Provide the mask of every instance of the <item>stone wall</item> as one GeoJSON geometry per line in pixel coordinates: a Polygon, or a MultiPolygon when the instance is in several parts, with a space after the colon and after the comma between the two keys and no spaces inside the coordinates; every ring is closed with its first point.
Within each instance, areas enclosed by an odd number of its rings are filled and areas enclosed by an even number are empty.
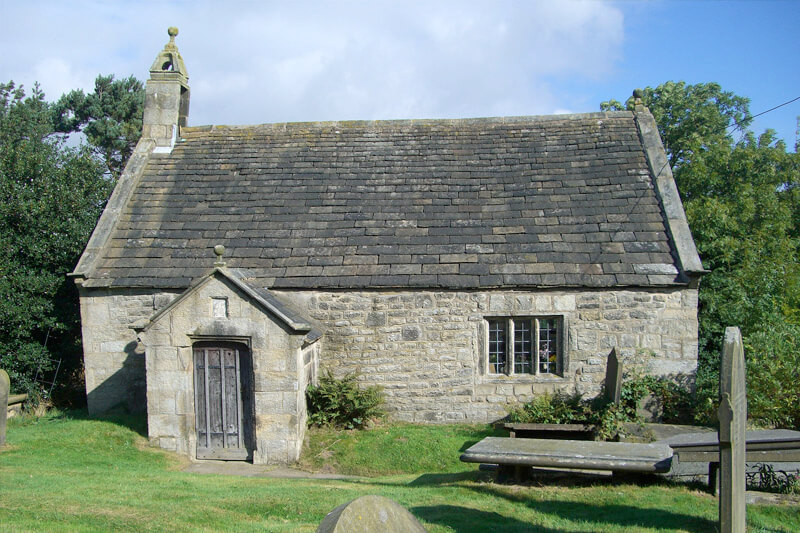
{"type": "Polygon", "coordinates": [[[254,405],[254,441],[253,463],[282,464],[292,463],[298,459],[305,432],[305,406],[306,368],[302,346],[304,335],[291,333],[274,317],[252,302],[228,280],[220,275],[215,275],[191,289],[170,307],[156,317],[139,336],[146,350],[147,370],[148,433],[151,441],[164,448],[192,456],[197,445],[193,379],[193,343],[201,341],[228,341],[246,344],[251,354],[252,368],[241,370],[252,372],[253,382],[252,400],[254,405]],[[224,302],[222,311],[214,307],[214,300],[224,302]]]}
{"type": "Polygon", "coordinates": [[[505,415],[505,405],[530,399],[533,394],[556,390],[577,391],[590,396],[600,392],[608,354],[615,345],[627,367],[658,375],[692,377],[697,367],[697,289],[654,290],[501,292],[329,292],[285,293],[287,297],[302,301],[301,307],[308,316],[326,325],[327,329],[319,363],[338,373],[359,372],[364,383],[383,385],[392,416],[399,420],[426,422],[492,421],[505,415]],[[564,324],[563,376],[487,375],[487,316],[561,316],[564,324]]]}
{"type": "MultiPolygon", "coordinates": [[[[318,366],[329,367],[336,373],[359,371],[364,383],[384,386],[393,419],[428,422],[490,421],[504,416],[506,404],[529,400],[533,394],[559,389],[593,395],[600,392],[608,353],[616,345],[627,369],[633,366],[657,375],[692,376],[697,364],[697,289],[680,288],[655,290],[458,292],[454,291],[379,291],[347,292],[285,291],[281,294],[301,312],[327,329],[322,340],[304,347],[297,336],[270,347],[283,355],[256,365],[265,371],[255,378],[259,434],[274,434],[274,444],[258,441],[258,462],[288,462],[298,455],[307,416],[303,389],[318,376],[318,366]],[[564,371],[562,376],[488,375],[486,316],[561,316],[564,327],[564,371]]],[[[144,349],[131,326],[140,325],[175,298],[177,293],[157,293],[95,289],[82,291],[81,302],[89,411],[96,414],[122,403],[133,411],[146,409],[144,349]]],[[[266,318],[275,329],[264,335],[277,339],[286,331],[266,318]]],[[[198,328],[198,316],[185,317],[186,328],[198,328]]]]}
{"type": "Polygon", "coordinates": [[[143,324],[159,309],[170,303],[177,293],[156,293],[149,291],[102,289],[81,289],[80,301],[86,388],[89,414],[94,415],[121,406],[131,412],[138,413],[146,412],[145,360],[143,347],[138,344],[134,326],[143,324]]]}
{"type": "Polygon", "coordinates": [[[98,414],[121,405],[132,412],[148,412],[148,430],[151,441],[160,447],[193,456],[196,443],[192,365],[192,342],[203,337],[241,339],[249,343],[253,361],[256,448],[254,458],[255,463],[292,463],[299,457],[304,437],[307,417],[304,390],[316,372],[320,341],[303,347],[303,335],[291,335],[269,315],[248,302],[229,284],[215,280],[178,305],[141,335],[144,342],[138,342],[135,327],[144,326],[152,316],[173,301],[179,294],[100,289],[82,290],[81,305],[87,395],[90,414],[98,414]],[[223,323],[212,316],[212,307],[207,301],[212,295],[228,299],[230,316],[223,323]]]}

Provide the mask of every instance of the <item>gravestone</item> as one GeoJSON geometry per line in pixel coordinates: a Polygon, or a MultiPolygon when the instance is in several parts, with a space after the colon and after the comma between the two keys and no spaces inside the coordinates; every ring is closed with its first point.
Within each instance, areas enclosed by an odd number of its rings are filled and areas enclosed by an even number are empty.
{"type": "Polygon", "coordinates": [[[412,514],[396,502],[383,496],[369,495],[353,500],[337,507],[325,517],[318,528],[316,533],[371,533],[375,532],[388,533],[425,533],[426,529],[422,525],[412,514]]]}
{"type": "Polygon", "coordinates": [[[5,445],[6,435],[6,426],[8,407],[8,400],[10,389],[10,380],[8,375],[5,370],[0,369],[0,446],[5,445]]]}
{"type": "Polygon", "coordinates": [[[616,348],[612,348],[612,350],[608,357],[607,364],[605,382],[606,390],[608,398],[616,404],[619,404],[621,399],[621,394],[623,374],[622,365],[617,355],[616,348]]]}
{"type": "Polygon", "coordinates": [[[721,532],[744,533],[746,516],[745,500],[746,424],[747,414],[745,380],[745,366],[744,353],[740,330],[735,327],[728,327],[725,331],[720,373],[720,404],[718,412],[719,418],[719,462],[720,466],[719,519],[721,532]]]}

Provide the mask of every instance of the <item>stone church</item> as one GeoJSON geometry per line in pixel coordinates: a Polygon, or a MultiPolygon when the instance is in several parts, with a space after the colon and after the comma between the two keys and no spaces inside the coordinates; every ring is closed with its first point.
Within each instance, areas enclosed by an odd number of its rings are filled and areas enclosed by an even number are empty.
{"type": "Polygon", "coordinates": [[[189,77],[170,28],[170,40],[154,61],[147,84],[143,133],[73,274],[80,291],[86,385],[90,414],[120,406],[147,413],[149,438],[156,445],[191,457],[285,463],[298,459],[307,421],[304,391],[324,368],[338,375],[356,371],[363,383],[383,386],[392,419],[419,422],[485,422],[504,417],[506,407],[545,391],[576,390],[589,396],[600,392],[608,353],[614,348],[630,362],[655,375],[691,378],[697,366],[697,286],[703,271],[652,114],[638,102],[634,111],[524,117],[263,124],[252,126],[188,126],[189,77]]]}

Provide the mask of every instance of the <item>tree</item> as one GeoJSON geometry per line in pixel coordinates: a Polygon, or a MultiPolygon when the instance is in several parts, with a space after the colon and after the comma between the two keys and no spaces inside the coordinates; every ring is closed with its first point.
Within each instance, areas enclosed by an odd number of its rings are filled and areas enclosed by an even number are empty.
{"type": "MultiPolygon", "coordinates": [[[[774,132],[768,130],[758,137],[746,129],[751,120],[747,99],[722,90],[718,84],[687,85],[682,82],[668,82],[657,87],[644,89],[643,102],[653,114],[664,142],[692,232],[705,267],[712,271],[702,279],[699,296],[700,350],[698,385],[701,395],[716,399],[719,354],[724,327],[739,325],[750,349],[748,365],[753,366],[767,359],[765,353],[788,361],[791,355],[776,348],[763,346],[756,340],[784,338],[800,320],[800,269],[798,263],[800,229],[798,187],[800,183],[800,158],[796,152],[787,152],[785,144],[775,139],[774,132]]],[[[620,109],[623,105],[614,100],[602,103],[600,109],[620,109]]],[[[762,413],[767,398],[756,399],[762,413]]],[[[750,375],[764,375],[760,367],[750,375]]],[[[632,108],[632,97],[625,105],[632,108]]],[[[789,347],[791,343],[783,342],[780,346],[789,347]]]]}
{"type": "Polygon", "coordinates": [[[37,84],[29,96],[12,82],[0,85],[0,251],[0,363],[10,374],[13,388],[36,393],[35,375],[38,369],[49,370],[54,359],[74,363],[80,361],[80,331],[76,289],[66,275],[74,266],[114,185],[104,174],[102,165],[88,147],[69,148],[54,127],[52,109],[37,84]]]}
{"type": "Polygon", "coordinates": [[[113,75],[101,76],[96,77],[94,92],[87,95],[81,90],[74,90],[62,96],[52,107],[54,126],[55,131],[63,133],[82,132],[97,154],[106,165],[114,181],[120,175],[132,153],[141,134],[145,91],[142,83],[133,76],[116,81],[113,75]]]}
{"type": "MultiPolygon", "coordinates": [[[[696,156],[720,142],[727,144],[732,130],[745,130],[753,120],[749,112],[749,99],[724,91],[715,83],[703,83],[689,86],[683,82],[669,81],[655,88],[648,87],[643,90],[642,100],[654,116],[672,168],[675,169],[692,163],[696,156]]],[[[624,107],[619,101],[613,100],[601,103],[601,110],[615,110],[632,109],[634,100],[631,96],[624,107]]]]}

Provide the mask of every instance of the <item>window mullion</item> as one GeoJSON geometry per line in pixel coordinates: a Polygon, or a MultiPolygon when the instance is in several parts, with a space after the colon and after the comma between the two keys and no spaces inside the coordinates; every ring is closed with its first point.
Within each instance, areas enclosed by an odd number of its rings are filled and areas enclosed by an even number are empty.
{"type": "Polygon", "coordinates": [[[535,366],[535,370],[534,374],[538,376],[540,373],[539,349],[540,337],[540,328],[538,319],[532,319],[535,334],[534,335],[534,344],[532,347],[532,362],[535,366]]]}
{"type": "Polygon", "coordinates": [[[508,341],[506,345],[507,351],[507,375],[514,375],[514,363],[515,365],[514,356],[515,352],[514,348],[515,342],[515,336],[514,319],[508,319],[507,323],[508,337],[508,341]]]}

